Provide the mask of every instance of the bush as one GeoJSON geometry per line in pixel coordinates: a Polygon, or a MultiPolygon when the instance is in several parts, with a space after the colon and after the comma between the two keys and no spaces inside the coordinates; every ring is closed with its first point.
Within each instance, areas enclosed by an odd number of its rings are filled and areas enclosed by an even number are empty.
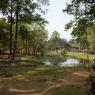
{"type": "Polygon", "coordinates": [[[67,51],[64,49],[61,50],[61,55],[63,56],[67,54],[67,51]]]}

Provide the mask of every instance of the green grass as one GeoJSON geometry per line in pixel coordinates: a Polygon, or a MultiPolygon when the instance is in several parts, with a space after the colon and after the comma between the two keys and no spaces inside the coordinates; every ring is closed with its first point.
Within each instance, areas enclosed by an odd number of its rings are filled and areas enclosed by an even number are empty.
{"type": "MultiPolygon", "coordinates": [[[[89,57],[89,60],[91,60],[95,59],[95,55],[83,53],[81,52],[67,52],[67,54],[65,55],[75,57],[83,59],[88,59],[89,57]],[[88,57],[87,56],[88,54],[88,57]]],[[[56,55],[60,55],[60,53],[57,54],[55,51],[50,51],[50,53],[49,51],[47,55],[52,55],[52,56],[56,55]]]]}
{"type": "MultiPolygon", "coordinates": [[[[18,94],[15,91],[15,94],[12,94],[12,92],[8,92],[8,89],[11,87],[17,89],[32,90],[30,89],[37,91],[38,91],[40,88],[42,92],[43,89],[45,89],[51,85],[54,84],[55,84],[59,81],[55,81],[53,80],[55,76],[60,77],[62,77],[64,75],[65,69],[63,68],[52,67],[44,66],[40,66],[35,68],[29,67],[25,67],[17,65],[13,66],[11,66],[5,67],[1,69],[0,68],[0,72],[2,70],[6,72],[4,72],[5,76],[7,74],[12,74],[13,76],[14,77],[10,77],[8,78],[10,79],[6,79],[9,77],[6,77],[6,78],[4,81],[3,79],[1,83],[0,81],[0,85],[3,87],[5,84],[6,86],[6,87],[1,89],[0,87],[0,91],[1,90],[4,90],[4,92],[1,91],[0,94],[1,95],[17,95],[19,94],[24,95],[24,94],[20,92],[18,94]],[[3,93],[5,93],[6,91],[6,94],[3,93]]],[[[30,94],[28,93],[26,94],[25,95],[26,95],[30,94]]]]}
{"type": "Polygon", "coordinates": [[[2,67],[0,68],[0,72],[6,74],[6,73],[13,74],[13,76],[17,75],[21,75],[28,76],[32,75],[46,77],[44,76],[49,77],[47,76],[51,77],[56,75],[60,76],[60,75],[64,74],[65,69],[60,67],[55,67],[43,66],[39,66],[35,68],[31,67],[27,67],[19,65],[14,65],[16,66],[12,66],[2,67]]]}
{"type": "Polygon", "coordinates": [[[52,56],[57,55],[58,55],[60,54],[55,51],[49,51],[46,55],[52,56]]]}
{"type": "Polygon", "coordinates": [[[20,59],[28,63],[35,63],[33,62],[38,63],[42,63],[43,61],[46,57],[47,56],[22,56],[24,57],[20,57],[20,59]]]}
{"type": "Polygon", "coordinates": [[[84,59],[88,59],[88,57],[90,61],[91,60],[95,59],[95,55],[90,54],[89,53],[87,58],[87,54],[78,52],[68,52],[67,55],[70,56],[80,58],[84,59]]]}

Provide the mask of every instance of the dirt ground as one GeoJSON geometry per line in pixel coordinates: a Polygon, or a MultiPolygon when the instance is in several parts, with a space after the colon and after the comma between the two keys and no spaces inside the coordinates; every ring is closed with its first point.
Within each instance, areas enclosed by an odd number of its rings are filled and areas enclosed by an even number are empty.
{"type": "Polygon", "coordinates": [[[14,76],[5,78],[0,78],[0,95],[58,95],[58,94],[55,93],[60,93],[60,89],[59,92],[56,92],[59,88],[62,89],[60,94],[59,95],[70,95],[68,94],[63,94],[66,93],[71,89],[72,92],[77,91],[78,89],[79,93],[80,94],[70,94],[73,95],[87,95],[87,83],[86,79],[87,80],[89,76],[89,72],[87,70],[83,69],[78,69],[79,68],[75,69],[67,69],[64,73],[59,76],[60,75],[45,76],[47,75],[38,75],[36,74],[28,76],[30,75],[28,75],[18,74],[14,76]],[[65,88],[65,92],[64,90],[65,88]]]}

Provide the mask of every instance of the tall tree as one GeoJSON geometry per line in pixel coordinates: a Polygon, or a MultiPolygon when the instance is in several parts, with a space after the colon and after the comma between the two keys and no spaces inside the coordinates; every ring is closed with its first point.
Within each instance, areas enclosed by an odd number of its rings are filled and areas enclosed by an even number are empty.
{"type": "MultiPolygon", "coordinates": [[[[39,9],[39,5],[37,1],[36,4],[34,1],[28,0],[23,1],[25,0],[17,0],[16,3],[16,27],[15,36],[14,45],[13,54],[13,58],[12,59],[14,60],[16,53],[17,44],[18,30],[18,21],[24,22],[23,21],[28,23],[32,23],[30,22],[32,21],[35,20],[33,21],[44,20],[40,17],[37,17],[41,15],[35,12],[37,11],[35,11],[38,7],[39,9]]],[[[44,4],[48,3],[43,0],[39,1],[42,3],[42,2],[46,2],[44,4]]]]}
{"type": "Polygon", "coordinates": [[[10,46],[9,44],[10,51],[9,58],[11,54],[12,56],[12,34],[13,20],[13,14],[14,8],[13,7],[14,3],[13,5],[13,0],[2,0],[4,1],[0,0],[0,12],[6,17],[7,17],[8,20],[10,24],[10,46]]]}
{"type": "Polygon", "coordinates": [[[73,33],[72,31],[73,36],[77,37],[79,40],[80,43],[82,41],[83,44],[85,42],[86,45],[85,46],[86,49],[88,49],[88,42],[87,44],[88,40],[87,42],[88,38],[87,27],[89,27],[89,23],[93,22],[95,18],[93,16],[95,12],[93,9],[95,9],[95,4],[94,0],[71,0],[71,3],[69,4],[67,4],[67,6],[65,10],[62,11],[69,13],[67,14],[75,16],[74,17],[74,21],[69,23],[69,24],[66,25],[66,29],[67,27],[68,29],[72,27],[73,27],[73,33]],[[94,11],[91,11],[92,10],[94,11]]]}
{"type": "Polygon", "coordinates": [[[19,36],[20,36],[23,43],[25,47],[25,51],[26,55],[28,53],[28,49],[29,45],[28,47],[30,33],[31,29],[30,30],[29,24],[25,23],[21,23],[20,26],[19,32],[19,36]]]}
{"type": "Polygon", "coordinates": [[[61,40],[59,32],[55,31],[54,31],[51,36],[49,41],[51,48],[51,49],[55,49],[55,50],[60,47],[58,45],[60,42],[60,38],[61,40]]]}
{"type": "Polygon", "coordinates": [[[14,37],[15,35],[14,42],[13,53],[12,60],[15,60],[15,56],[17,47],[17,42],[18,30],[18,22],[19,10],[19,0],[17,0],[16,3],[16,27],[15,30],[16,28],[15,33],[14,37]]]}
{"type": "Polygon", "coordinates": [[[8,49],[9,41],[9,25],[6,20],[7,19],[1,18],[0,19],[0,49],[1,51],[6,49],[7,50],[8,49]]]}

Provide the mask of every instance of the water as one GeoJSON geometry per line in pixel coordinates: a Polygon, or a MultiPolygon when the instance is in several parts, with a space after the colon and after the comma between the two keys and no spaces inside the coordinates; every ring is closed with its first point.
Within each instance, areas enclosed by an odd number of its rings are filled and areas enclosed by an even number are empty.
{"type": "Polygon", "coordinates": [[[84,65],[84,63],[87,63],[87,60],[83,59],[81,59],[70,57],[54,56],[50,57],[48,57],[44,60],[44,64],[47,65],[52,66],[56,66],[54,65],[61,67],[72,67],[82,65],[84,65]]]}
{"type": "MultiPolygon", "coordinates": [[[[84,59],[80,59],[72,57],[65,57],[57,56],[53,56],[51,57],[47,57],[45,61],[44,59],[44,64],[50,66],[56,66],[54,65],[61,67],[69,67],[82,66],[83,67],[84,66],[88,67],[87,66],[91,66],[89,63],[90,61],[84,59]],[[88,64],[89,64],[90,65],[88,65],[88,64]]],[[[86,78],[86,82],[87,92],[86,91],[87,95],[95,95],[95,77],[91,76],[89,76],[87,80],[86,78]]]]}
{"type": "Polygon", "coordinates": [[[80,63],[79,60],[72,58],[67,58],[64,62],[60,63],[60,66],[63,67],[70,67],[78,65],[80,63]]]}

